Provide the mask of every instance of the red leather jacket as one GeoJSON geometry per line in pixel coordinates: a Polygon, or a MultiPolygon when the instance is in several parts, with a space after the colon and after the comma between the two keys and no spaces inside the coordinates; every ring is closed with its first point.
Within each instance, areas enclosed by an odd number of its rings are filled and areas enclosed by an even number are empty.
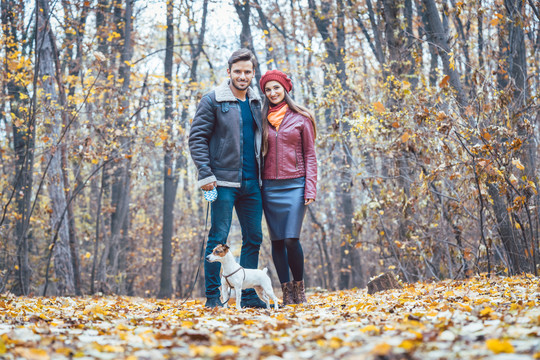
{"type": "Polygon", "coordinates": [[[305,176],[305,199],[316,199],[317,165],[314,142],[315,138],[315,133],[313,125],[310,119],[301,114],[287,110],[278,131],[273,126],[269,124],[268,135],[268,150],[264,158],[263,179],[289,179],[303,177],[305,176]]]}

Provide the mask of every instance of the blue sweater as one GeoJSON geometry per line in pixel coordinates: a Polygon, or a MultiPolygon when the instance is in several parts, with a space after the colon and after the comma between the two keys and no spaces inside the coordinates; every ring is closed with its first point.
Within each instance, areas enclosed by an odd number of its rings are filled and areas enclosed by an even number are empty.
{"type": "Polygon", "coordinates": [[[249,105],[249,101],[246,97],[245,101],[238,100],[241,109],[243,138],[243,150],[242,148],[243,157],[242,180],[254,180],[258,179],[257,163],[256,160],[255,153],[254,134],[256,125],[249,105]]]}

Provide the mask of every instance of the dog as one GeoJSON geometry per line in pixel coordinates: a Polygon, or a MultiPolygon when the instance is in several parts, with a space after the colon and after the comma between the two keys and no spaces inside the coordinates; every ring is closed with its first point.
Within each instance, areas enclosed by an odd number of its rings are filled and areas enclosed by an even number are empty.
{"type": "Polygon", "coordinates": [[[274,293],[270,278],[267,274],[268,269],[245,269],[237,263],[229,250],[229,246],[225,244],[220,244],[206,257],[209,262],[220,262],[222,265],[222,272],[220,294],[220,299],[226,308],[230,297],[229,292],[234,289],[235,293],[237,310],[241,310],[241,289],[254,288],[258,295],[267,305],[267,309],[271,309],[270,302],[270,297],[274,302],[274,309],[278,309],[278,300],[274,293]]]}

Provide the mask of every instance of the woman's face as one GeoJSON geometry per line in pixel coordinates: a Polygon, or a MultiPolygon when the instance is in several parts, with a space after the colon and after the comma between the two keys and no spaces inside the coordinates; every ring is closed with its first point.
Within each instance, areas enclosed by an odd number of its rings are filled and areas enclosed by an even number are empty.
{"type": "Polygon", "coordinates": [[[265,94],[267,98],[271,104],[276,105],[282,102],[285,96],[285,90],[284,88],[279,82],[275,81],[268,81],[265,85],[265,94]]]}

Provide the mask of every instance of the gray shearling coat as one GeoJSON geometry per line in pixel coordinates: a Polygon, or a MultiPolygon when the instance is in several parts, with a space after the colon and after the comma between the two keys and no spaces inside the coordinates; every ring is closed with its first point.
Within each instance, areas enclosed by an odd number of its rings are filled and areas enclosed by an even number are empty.
{"type": "MultiPolygon", "coordinates": [[[[242,121],[240,105],[229,87],[229,81],[226,81],[210,92],[205,94],[198,105],[191,127],[189,137],[189,147],[192,158],[198,170],[198,187],[217,181],[217,186],[240,187],[242,178],[242,169],[243,161],[242,154],[243,142],[242,121]]],[[[261,109],[261,100],[259,96],[252,88],[248,88],[247,95],[253,117],[256,123],[255,138],[255,153],[260,175],[262,170],[261,151],[262,132],[261,109]]]]}

